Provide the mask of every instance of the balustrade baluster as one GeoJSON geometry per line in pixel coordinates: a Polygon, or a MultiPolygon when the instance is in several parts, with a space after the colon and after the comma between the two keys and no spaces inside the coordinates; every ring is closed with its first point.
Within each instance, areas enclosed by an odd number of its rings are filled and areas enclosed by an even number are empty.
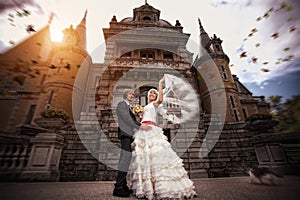
{"type": "Polygon", "coordinates": [[[19,157],[20,153],[21,145],[17,144],[13,146],[13,150],[12,154],[11,159],[12,162],[10,168],[9,166],[9,170],[15,170],[17,168],[18,164],[19,157]]]}
{"type": "Polygon", "coordinates": [[[23,149],[21,154],[20,155],[19,162],[20,162],[18,167],[16,168],[19,170],[21,170],[25,168],[26,167],[25,164],[25,160],[27,159],[27,155],[28,145],[23,145],[23,149]]]}

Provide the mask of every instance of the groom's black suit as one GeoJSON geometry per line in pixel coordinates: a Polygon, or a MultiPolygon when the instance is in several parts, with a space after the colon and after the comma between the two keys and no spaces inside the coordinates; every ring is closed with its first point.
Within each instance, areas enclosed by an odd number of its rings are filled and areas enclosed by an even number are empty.
{"type": "Polygon", "coordinates": [[[135,116],[130,109],[130,107],[127,103],[127,102],[123,100],[118,103],[117,107],[118,125],[119,123],[118,132],[118,137],[121,141],[121,151],[118,168],[118,172],[115,186],[115,190],[127,188],[127,183],[126,178],[130,163],[132,154],[131,153],[131,147],[132,137],[134,133],[134,129],[139,129],[139,128],[141,124],[136,120],[135,116]]]}

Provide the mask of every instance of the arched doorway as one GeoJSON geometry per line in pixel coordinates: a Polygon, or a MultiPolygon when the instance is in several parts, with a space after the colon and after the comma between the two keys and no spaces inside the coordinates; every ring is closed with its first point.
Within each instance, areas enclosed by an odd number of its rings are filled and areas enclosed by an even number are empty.
{"type": "Polygon", "coordinates": [[[139,104],[139,105],[143,106],[147,105],[148,101],[147,95],[149,90],[153,88],[157,89],[156,87],[150,86],[141,86],[141,87],[135,90],[135,98],[133,104],[135,105],[139,104]]]}

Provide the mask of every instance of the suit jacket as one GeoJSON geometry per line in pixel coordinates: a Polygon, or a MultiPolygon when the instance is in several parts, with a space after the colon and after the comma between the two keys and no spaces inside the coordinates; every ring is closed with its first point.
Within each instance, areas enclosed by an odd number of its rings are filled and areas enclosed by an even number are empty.
{"type": "Polygon", "coordinates": [[[122,136],[132,137],[134,133],[134,129],[139,129],[141,123],[137,121],[135,116],[130,109],[129,105],[123,100],[118,103],[116,111],[117,111],[118,121],[119,126],[118,129],[118,136],[119,140],[122,136]]]}

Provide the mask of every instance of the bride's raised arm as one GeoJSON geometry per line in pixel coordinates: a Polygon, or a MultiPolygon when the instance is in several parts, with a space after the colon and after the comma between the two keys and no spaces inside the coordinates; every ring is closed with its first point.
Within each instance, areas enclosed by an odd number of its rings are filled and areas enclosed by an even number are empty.
{"type": "Polygon", "coordinates": [[[165,79],[164,76],[160,79],[159,84],[158,93],[158,97],[157,99],[154,103],[155,106],[159,106],[163,101],[163,83],[165,79]]]}

